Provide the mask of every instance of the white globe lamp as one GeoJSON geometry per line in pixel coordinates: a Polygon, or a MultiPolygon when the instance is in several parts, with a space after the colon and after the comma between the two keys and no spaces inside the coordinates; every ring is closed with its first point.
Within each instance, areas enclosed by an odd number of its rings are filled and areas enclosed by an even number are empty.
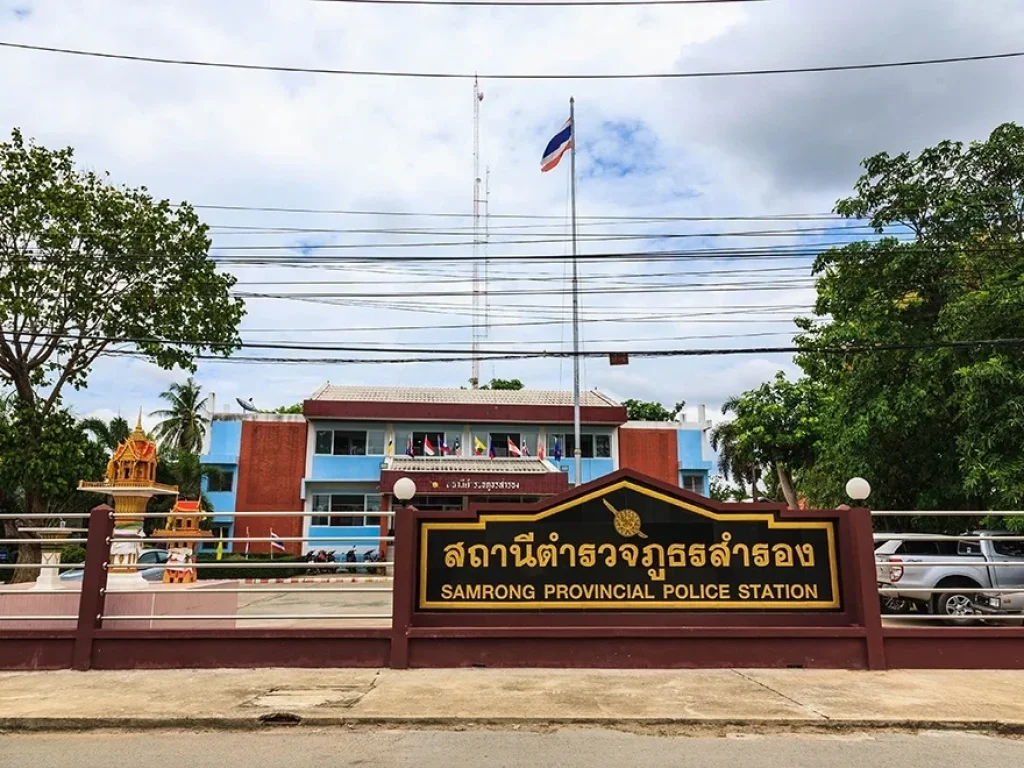
{"type": "Polygon", "coordinates": [[[864,501],[869,497],[871,490],[870,484],[864,479],[860,477],[854,477],[849,480],[845,486],[845,490],[848,497],[856,501],[864,501]]]}
{"type": "Polygon", "coordinates": [[[414,497],[416,490],[416,486],[414,481],[407,477],[402,477],[395,481],[393,488],[393,493],[396,498],[403,503],[406,503],[414,497]]]}

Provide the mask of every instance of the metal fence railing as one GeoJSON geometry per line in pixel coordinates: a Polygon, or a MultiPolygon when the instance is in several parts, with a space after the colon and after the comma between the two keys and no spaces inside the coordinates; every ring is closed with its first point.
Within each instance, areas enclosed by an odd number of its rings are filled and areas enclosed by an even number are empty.
{"type": "MultiPolygon", "coordinates": [[[[146,537],[118,525],[125,522],[168,517],[165,513],[126,514],[109,511],[97,518],[97,509],[90,518],[90,526],[103,525],[102,536],[90,532],[85,563],[60,563],[46,557],[67,544],[85,545],[88,540],[71,536],[31,539],[44,551],[43,561],[0,563],[0,571],[32,569],[82,572],[79,580],[57,586],[0,583],[0,601],[18,599],[40,605],[39,597],[84,593],[95,589],[100,598],[96,626],[108,621],[185,622],[232,622],[250,627],[257,623],[273,626],[282,622],[303,622],[306,626],[325,621],[390,621],[393,558],[378,555],[393,552],[394,538],[385,522],[394,517],[394,511],[228,512],[215,514],[218,520],[264,518],[290,522],[287,535],[203,536],[193,528],[146,537]],[[333,518],[368,518],[376,521],[347,534],[344,526],[332,526],[332,533],[311,535],[306,520],[325,516],[333,518]],[[167,549],[170,544],[178,555],[184,544],[193,554],[183,559],[161,556],[160,562],[139,562],[134,560],[148,549],[167,549]],[[118,595],[155,595],[150,611],[124,610],[130,604],[119,600],[118,595]],[[272,596],[274,610],[259,610],[258,595],[272,596]],[[334,556],[324,562],[309,558],[309,552],[330,550],[334,556]],[[345,557],[345,550],[363,550],[376,556],[345,557]],[[200,545],[220,545],[220,560],[209,549],[200,553],[200,545]],[[186,611],[175,598],[185,591],[190,595],[186,611]],[[239,598],[232,607],[223,600],[230,594],[239,598]],[[345,577],[345,585],[335,585],[330,576],[345,577]],[[175,582],[162,577],[168,570],[176,576],[175,582]],[[248,552],[250,545],[259,545],[263,552],[248,552]],[[132,576],[146,571],[151,581],[132,576]],[[381,534],[366,532],[380,524],[381,534]],[[203,578],[203,574],[216,573],[216,579],[203,578]],[[253,573],[262,573],[265,578],[251,577],[253,573]],[[98,546],[102,556],[90,551],[98,546]],[[278,545],[287,551],[274,551],[278,545]]],[[[79,615],[68,615],[66,606],[63,611],[0,612],[0,622],[75,621],[79,615]]],[[[1,538],[0,545],[25,545],[27,539],[1,538]]],[[[0,519],[22,520],[25,516],[4,514],[0,519]]],[[[47,585],[55,581],[51,572],[47,585]]]]}

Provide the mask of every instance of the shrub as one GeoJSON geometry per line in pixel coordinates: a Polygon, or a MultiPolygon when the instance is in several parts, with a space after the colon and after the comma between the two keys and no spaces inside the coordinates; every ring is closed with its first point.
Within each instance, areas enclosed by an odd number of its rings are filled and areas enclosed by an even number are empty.
{"type": "Polygon", "coordinates": [[[84,563],[86,558],[86,549],[80,545],[74,544],[66,544],[61,551],[61,563],[70,563],[68,564],[84,563]]]}
{"type": "Polygon", "coordinates": [[[225,553],[220,563],[248,563],[250,567],[244,568],[219,568],[215,553],[201,552],[197,557],[197,578],[201,580],[220,579],[273,578],[286,578],[306,574],[307,567],[303,557],[292,555],[274,555],[273,563],[296,563],[295,568],[261,567],[261,563],[271,563],[269,555],[263,554],[251,554],[247,560],[241,553],[225,553]]]}

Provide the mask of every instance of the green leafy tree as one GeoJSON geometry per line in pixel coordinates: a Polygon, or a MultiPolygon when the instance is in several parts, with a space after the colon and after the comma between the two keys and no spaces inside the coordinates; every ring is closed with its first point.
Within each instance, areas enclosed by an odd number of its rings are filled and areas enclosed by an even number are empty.
{"type": "Polygon", "coordinates": [[[882,153],[867,159],[853,196],[838,203],[835,210],[844,216],[868,219],[877,232],[892,235],[828,250],[817,259],[814,269],[818,276],[817,321],[802,319],[799,363],[828,393],[822,416],[824,439],[808,480],[815,503],[838,504],[846,478],[860,474],[872,482],[872,506],[893,509],[1014,508],[1024,500],[1024,357],[1019,349],[973,343],[978,341],[1019,338],[1024,324],[1024,127],[1004,123],[987,140],[967,145],[947,140],[916,155],[882,153]],[[816,350],[854,344],[901,344],[911,348],[837,355],[816,350]],[[935,349],[926,345],[960,342],[965,346],[935,349]]]}
{"type": "Polygon", "coordinates": [[[480,389],[487,390],[521,390],[525,387],[520,379],[508,379],[492,378],[489,383],[481,386],[480,389]]]}
{"type": "Polygon", "coordinates": [[[280,406],[273,411],[274,413],[281,414],[303,414],[303,403],[299,402],[288,406],[280,406]]]}
{"type": "Polygon", "coordinates": [[[197,454],[201,451],[204,438],[209,425],[209,417],[206,411],[208,398],[202,396],[202,387],[190,377],[185,383],[172,383],[167,390],[161,393],[160,397],[168,402],[168,408],[155,411],[149,415],[161,418],[154,431],[163,448],[197,454]]]}
{"type": "Polygon", "coordinates": [[[627,408],[627,419],[635,421],[650,421],[667,422],[676,420],[685,407],[685,401],[677,402],[671,411],[659,403],[651,401],[641,401],[634,399],[625,399],[622,404],[627,408]]]}
{"type": "Polygon", "coordinates": [[[710,478],[710,498],[716,501],[725,502],[743,502],[747,497],[745,491],[741,488],[728,482],[722,477],[715,476],[710,478]]]}
{"type": "Polygon", "coordinates": [[[24,471],[14,473],[22,478],[26,513],[37,519],[45,517],[49,493],[55,491],[42,467],[53,449],[49,437],[69,428],[66,415],[60,415],[63,389],[86,387],[93,364],[102,355],[138,354],[165,368],[193,368],[195,355],[206,352],[228,355],[239,345],[237,329],[244,311],[242,302],[229,294],[236,278],[218,271],[208,254],[210,243],[206,228],[191,206],[152,198],[145,188],[131,189],[110,184],[104,176],[75,168],[71,148],[52,150],[27,141],[16,128],[8,142],[0,143],[0,382],[14,390],[13,420],[27,431],[22,441],[24,471]]]}
{"type": "Polygon", "coordinates": [[[779,489],[789,508],[798,508],[795,475],[813,465],[815,445],[819,436],[818,419],[820,392],[810,380],[789,382],[780,371],[774,381],[727,400],[723,407],[723,414],[733,414],[734,419],[717,427],[712,436],[713,445],[728,459],[719,469],[735,477],[737,469],[742,482],[750,481],[752,486],[761,470],[769,470],[778,481],[779,489]]]}
{"type": "MultiPolygon", "coordinates": [[[[81,424],[65,409],[54,410],[45,418],[12,395],[0,400],[0,487],[6,491],[6,511],[25,516],[21,520],[3,520],[4,538],[25,538],[18,548],[18,560],[23,563],[37,563],[41,561],[39,542],[20,533],[19,527],[38,527],[55,524],[58,520],[85,516],[89,509],[102,501],[102,497],[77,491],[79,480],[102,476],[107,460],[106,451],[88,437],[81,424]]],[[[33,581],[38,574],[38,569],[24,568],[14,571],[13,582],[33,581]]]]}

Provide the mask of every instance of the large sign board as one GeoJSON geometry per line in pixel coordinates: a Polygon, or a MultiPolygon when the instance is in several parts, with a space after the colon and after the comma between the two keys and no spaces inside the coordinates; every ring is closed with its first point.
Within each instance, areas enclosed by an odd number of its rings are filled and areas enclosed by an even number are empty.
{"type": "Polygon", "coordinates": [[[673,495],[627,479],[541,511],[521,514],[484,514],[472,522],[419,522],[418,608],[424,610],[524,611],[597,610],[678,610],[821,611],[841,609],[835,526],[833,520],[783,519],[775,512],[736,505],[726,511],[703,504],[691,496],[673,495]]]}

